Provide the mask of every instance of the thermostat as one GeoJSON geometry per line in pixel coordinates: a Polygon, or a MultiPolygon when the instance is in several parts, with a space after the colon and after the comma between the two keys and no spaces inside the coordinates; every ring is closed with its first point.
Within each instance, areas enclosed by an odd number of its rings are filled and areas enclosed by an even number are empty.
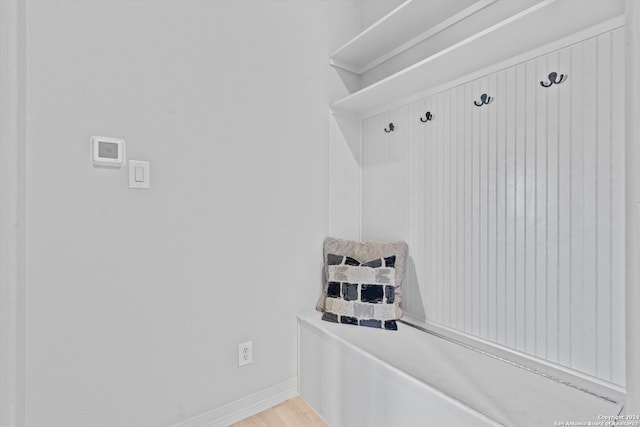
{"type": "Polygon", "coordinates": [[[90,157],[93,164],[97,166],[113,167],[120,168],[125,164],[125,141],[121,139],[109,137],[97,136],[92,136],[90,143],[90,157]]]}

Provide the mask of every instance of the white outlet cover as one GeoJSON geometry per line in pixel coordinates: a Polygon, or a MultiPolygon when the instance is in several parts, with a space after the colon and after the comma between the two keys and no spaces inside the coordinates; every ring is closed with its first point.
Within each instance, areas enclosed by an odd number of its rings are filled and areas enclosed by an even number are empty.
{"type": "Polygon", "coordinates": [[[252,363],[252,340],[247,342],[241,343],[238,346],[238,366],[240,367],[252,363]]]}

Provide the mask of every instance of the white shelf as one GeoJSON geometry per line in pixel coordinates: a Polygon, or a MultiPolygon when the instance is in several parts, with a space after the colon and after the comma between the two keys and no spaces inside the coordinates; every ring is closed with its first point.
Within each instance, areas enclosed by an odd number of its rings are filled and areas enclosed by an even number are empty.
{"type": "Polygon", "coordinates": [[[609,2],[593,1],[545,0],[513,16],[376,83],[337,101],[330,107],[334,113],[361,116],[414,95],[456,80],[472,73],[546,44],[550,43],[609,20],[611,25],[623,24],[624,4],[623,0],[614,0],[609,2]]]}
{"type": "Polygon", "coordinates": [[[497,0],[407,0],[395,9],[333,53],[330,58],[330,65],[360,74],[366,71],[439,32],[492,3],[497,0]]]}

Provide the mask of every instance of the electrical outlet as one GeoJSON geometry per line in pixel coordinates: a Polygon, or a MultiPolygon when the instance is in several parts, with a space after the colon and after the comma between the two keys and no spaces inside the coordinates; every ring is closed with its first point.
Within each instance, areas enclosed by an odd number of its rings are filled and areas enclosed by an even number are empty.
{"type": "Polygon", "coordinates": [[[243,366],[247,364],[252,363],[252,341],[248,341],[238,345],[238,367],[243,366]]]}

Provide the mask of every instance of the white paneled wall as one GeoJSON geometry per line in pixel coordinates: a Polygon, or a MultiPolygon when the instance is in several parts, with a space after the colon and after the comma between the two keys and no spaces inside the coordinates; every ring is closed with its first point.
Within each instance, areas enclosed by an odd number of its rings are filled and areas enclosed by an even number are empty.
{"type": "Polygon", "coordinates": [[[405,239],[409,244],[411,256],[405,287],[404,309],[410,314],[623,386],[624,376],[624,31],[618,29],[446,90],[363,121],[362,160],[362,238],[368,240],[405,239]],[[565,75],[563,82],[545,88],[540,85],[552,71],[565,75]],[[493,101],[478,108],[473,104],[485,92],[493,101]],[[428,110],[433,116],[431,121],[421,122],[428,110]],[[396,128],[392,133],[383,131],[392,122],[396,128]]]}
{"type": "Polygon", "coordinates": [[[409,234],[408,221],[409,213],[407,209],[409,198],[409,172],[407,166],[407,152],[410,144],[409,137],[409,131],[411,127],[406,119],[409,109],[407,105],[375,117],[363,123],[363,143],[367,146],[362,148],[362,180],[363,184],[362,199],[362,226],[371,240],[388,240],[409,234]],[[394,126],[394,130],[389,132],[384,131],[390,129],[391,122],[394,126]],[[365,190],[366,186],[370,191],[365,190]]]}

